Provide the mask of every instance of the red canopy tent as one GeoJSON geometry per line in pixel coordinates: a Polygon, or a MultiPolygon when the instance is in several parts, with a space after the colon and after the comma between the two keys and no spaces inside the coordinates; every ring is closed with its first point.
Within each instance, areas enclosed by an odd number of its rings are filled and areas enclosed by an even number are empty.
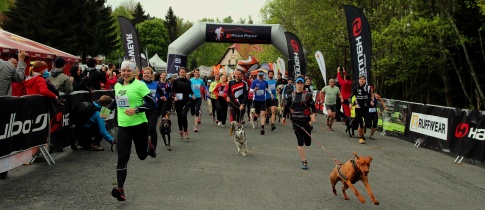
{"type": "MultiPolygon", "coordinates": [[[[72,65],[78,65],[81,60],[81,58],[45,45],[0,29],[0,58],[4,60],[8,60],[10,58],[17,58],[16,54],[17,50],[25,50],[27,53],[29,58],[26,61],[27,65],[30,66],[30,62],[39,60],[44,61],[48,64],[49,69],[53,68],[52,64],[54,59],[59,56],[64,58],[66,61],[66,66],[64,72],[69,76],[69,70],[72,65]]],[[[26,70],[26,74],[28,74],[28,70],[26,70]]]]}

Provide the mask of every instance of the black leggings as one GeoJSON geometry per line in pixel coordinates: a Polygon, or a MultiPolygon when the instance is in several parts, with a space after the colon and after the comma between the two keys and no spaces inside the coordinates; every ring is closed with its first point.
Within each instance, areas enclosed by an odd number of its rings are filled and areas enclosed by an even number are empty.
{"type": "Polygon", "coordinates": [[[178,121],[179,131],[187,132],[188,130],[188,124],[187,115],[190,108],[190,101],[185,102],[183,101],[176,101],[175,103],[175,107],[177,115],[178,121]]]}
{"type": "Polygon", "coordinates": [[[311,136],[311,128],[308,122],[305,122],[293,121],[293,129],[297,139],[297,142],[298,146],[310,146],[311,144],[311,138],[309,135],[310,134],[311,136]]]}
{"type": "Polygon", "coordinates": [[[230,112],[231,116],[230,117],[231,121],[235,121],[239,123],[243,123],[242,122],[244,118],[245,110],[240,110],[240,107],[237,107],[231,104],[230,105],[230,112]]]}
{"type": "Polygon", "coordinates": [[[202,116],[201,115],[201,113],[202,99],[200,98],[196,98],[196,99],[191,101],[191,115],[194,116],[194,115],[198,117],[202,116]]]}
{"type": "Polygon", "coordinates": [[[156,148],[157,144],[157,131],[156,126],[157,128],[158,119],[160,115],[160,110],[158,109],[155,109],[145,112],[146,116],[148,120],[148,133],[150,137],[152,143],[156,148]]]}
{"type": "Polygon", "coordinates": [[[369,113],[369,108],[367,107],[363,108],[355,108],[355,120],[356,118],[359,124],[359,127],[362,129],[364,129],[364,123],[366,128],[371,128],[371,123],[369,113]]]}
{"type": "Polygon", "coordinates": [[[251,117],[250,115],[250,111],[253,101],[252,99],[248,99],[246,104],[245,108],[247,112],[247,116],[250,117],[251,117]]]}
{"type": "Polygon", "coordinates": [[[118,155],[117,170],[117,176],[118,188],[123,188],[127,175],[127,164],[129,160],[131,152],[132,140],[135,145],[136,152],[139,159],[142,160],[146,159],[148,155],[148,128],[147,123],[143,123],[135,126],[123,127],[118,127],[117,138],[117,151],[118,155]]]}
{"type": "Polygon", "coordinates": [[[210,98],[210,99],[212,106],[211,108],[213,109],[209,111],[212,113],[214,120],[216,115],[217,109],[217,99],[210,98]]]}
{"type": "Polygon", "coordinates": [[[226,100],[221,97],[219,97],[217,101],[218,105],[218,107],[217,112],[218,110],[217,117],[218,121],[222,123],[222,125],[224,125],[226,124],[227,114],[228,104],[226,100]]]}

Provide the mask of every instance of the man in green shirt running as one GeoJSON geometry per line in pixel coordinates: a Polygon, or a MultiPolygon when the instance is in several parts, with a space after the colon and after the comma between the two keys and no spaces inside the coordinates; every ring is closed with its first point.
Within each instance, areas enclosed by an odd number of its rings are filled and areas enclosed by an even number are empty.
{"type": "Polygon", "coordinates": [[[328,129],[329,131],[333,131],[332,126],[333,123],[335,118],[336,110],[336,101],[338,96],[342,103],[343,99],[341,93],[340,95],[340,90],[336,85],[335,87],[335,82],[334,78],[329,80],[329,85],[324,87],[321,91],[321,100],[322,102],[324,98],[325,109],[326,108],[328,114],[327,115],[327,123],[328,129]]]}

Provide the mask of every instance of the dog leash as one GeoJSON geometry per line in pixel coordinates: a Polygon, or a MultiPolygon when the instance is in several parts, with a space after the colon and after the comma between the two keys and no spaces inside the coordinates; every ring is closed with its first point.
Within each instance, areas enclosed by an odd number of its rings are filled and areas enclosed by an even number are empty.
{"type": "Polygon", "coordinates": [[[295,125],[301,129],[310,137],[312,141],[316,143],[321,148],[334,160],[337,165],[342,165],[333,154],[332,154],[321,144],[312,137],[303,127],[297,124],[293,124],[295,125]]]}

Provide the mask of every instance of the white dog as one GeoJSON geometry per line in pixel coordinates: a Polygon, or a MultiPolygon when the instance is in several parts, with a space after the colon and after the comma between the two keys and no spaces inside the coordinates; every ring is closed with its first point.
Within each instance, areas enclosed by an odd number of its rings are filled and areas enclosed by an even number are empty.
{"type": "Polygon", "coordinates": [[[258,120],[254,121],[254,117],[257,116],[255,110],[255,108],[251,108],[250,111],[250,120],[252,125],[252,129],[255,129],[255,122],[257,127],[259,125],[258,121],[259,122],[258,120]]]}
{"type": "Polygon", "coordinates": [[[246,156],[248,152],[247,149],[247,140],[245,135],[245,131],[243,125],[236,122],[231,122],[231,124],[233,131],[234,142],[237,148],[238,152],[242,154],[242,156],[246,156]]]}

